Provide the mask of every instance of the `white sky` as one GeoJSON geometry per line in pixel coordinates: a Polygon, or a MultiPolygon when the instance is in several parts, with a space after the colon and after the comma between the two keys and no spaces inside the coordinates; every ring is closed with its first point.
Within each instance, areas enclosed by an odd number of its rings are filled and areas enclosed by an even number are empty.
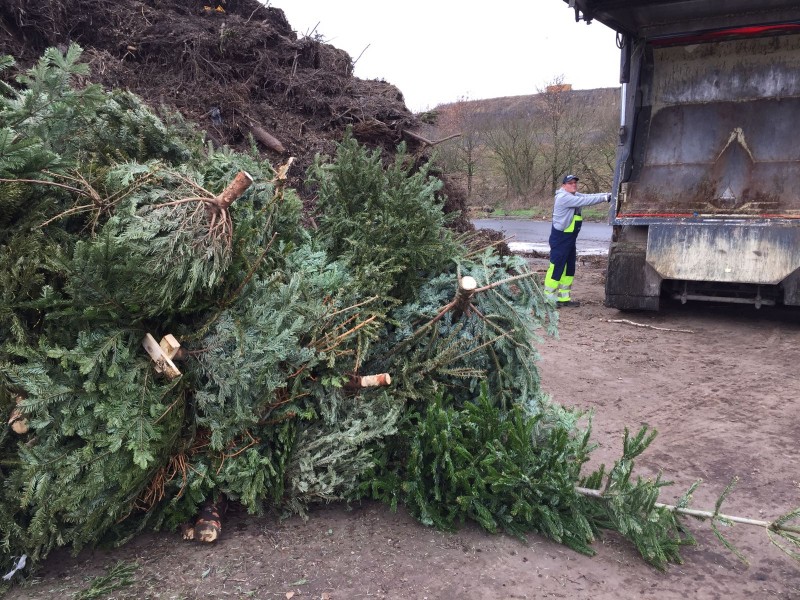
{"type": "Polygon", "coordinates": [[[355,76],[364,79],[383,79],[397,86],[404,95],[408,108],[416,112],[461,98],[478,99],[533,94],[560,75],[577,90],[618,86],[619,52],[615,44],[615,33],[600,23],[575,23],[573,10],[562,0],[409,0],[392,2],[380,0],[261,0],[266,4],[283,10],[291,26],[300,37],[314,32],[320,34],[324,42],[346,51],[355,61],[355,76]]]}

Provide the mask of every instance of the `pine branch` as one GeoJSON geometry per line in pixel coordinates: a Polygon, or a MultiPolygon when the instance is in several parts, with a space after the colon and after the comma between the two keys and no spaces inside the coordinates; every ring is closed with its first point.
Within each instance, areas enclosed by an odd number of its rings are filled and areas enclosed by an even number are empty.
{"type": "MultiPolygon", "coordinates": [[[[797,537],[800,533],[800,526],[789,526],[784,523],[788,520],[795,519],[800,515],[800,508],[772,521],[768,521],[724,514],[718,512],[718,507],[713,511],[691,509],[679,506],[657,502],[652,505],[658,509],[663,509],[669,512],[702,520],[709,520],[713,525],[717,522],[728,524],[736,523],[764,528],[770,537],[775,535],[788,540],[793,544],[800,547],[800,541],[797,537]]],[[[575,491],[581,495],[607,501],[611,496],[619,495],[616,493],[610,494],[598,489],[593,489],[576,486],[575,491]]],[[[800,562],[800,554],[784,548],[779,544],[775,544],[791,557],[800,562]]],[[[723,543],[739,557],[743,562],[748,563],[740,552],[723,539],[723,543]]]]}
{"type": "Polygon", "coordinates": [[[87,588],[79,592],[75,596],[75,600],[93,600],[101,598],[107,598],[113,592],[129,586],[134,583],[133,575],[139,567],[138,563],[127,564],[119,560],[115,565],[107,568],[107,573],[102,576],[95,577],[87,588]]]}
{"type": "Polygon", "coordinates": [[[64,184],[57,183],[52,181],[32,179],[16,178],[0,178],[0,182],[7,182],[12,183],[16,182],[50,186],[62,188],[79,195],[87,197],[91,197],[89,194],[78,188],[64,184]]]}

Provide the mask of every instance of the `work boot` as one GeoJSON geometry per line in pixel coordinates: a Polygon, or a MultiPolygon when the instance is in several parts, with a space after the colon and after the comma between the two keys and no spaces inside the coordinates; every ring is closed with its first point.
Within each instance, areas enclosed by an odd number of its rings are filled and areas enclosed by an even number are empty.
{"type": "Polygon", "coordinates": [[[569,300],[567,301],[558,301],[556,304],[557,308],[568,307],[579,307],[581,302],[577,301],[569,300]]]}

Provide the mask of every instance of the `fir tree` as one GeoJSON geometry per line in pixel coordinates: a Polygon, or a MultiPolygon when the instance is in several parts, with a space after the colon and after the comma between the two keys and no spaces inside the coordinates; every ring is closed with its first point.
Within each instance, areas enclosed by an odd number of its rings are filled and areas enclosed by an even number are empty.
{"type": "Polygon", "coordinates": [[[308,181],[318,187],[318,237],[332,256],[344,261],[366,295],[375,295],[384,300],[406,301],[415,297],[416,291],[431,273],[438,272],[447,266],[459,252],[444,224],[445,218],[436,193],[443,183],[428,175],[427,168],[414,172],[404,145],[399,146],[394,161],[385,169],[378,151],[370,152],[348,134],[340,145],[334,162],[323,163],[320,156],[309,171],[308,181]]]}

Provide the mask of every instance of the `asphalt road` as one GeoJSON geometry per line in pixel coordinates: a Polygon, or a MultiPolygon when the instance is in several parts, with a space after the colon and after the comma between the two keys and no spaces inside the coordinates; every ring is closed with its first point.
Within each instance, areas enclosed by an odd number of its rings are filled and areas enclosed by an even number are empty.
{"type": "MultiPolygon", "coordinates": [[[[526,219],[475,219],[471,222],[479,229],[491,229],[503,232],[507,238],[511,250],[517,252],[549,252],[548,240],[551,228],[551,221],[537,221],[526,219]]],[[[577,243],[578,254],[585,255],[592,255],[607,254],[612,231],[612,227],[605,223],[584,222],[582,226],[577,243]]]]}

